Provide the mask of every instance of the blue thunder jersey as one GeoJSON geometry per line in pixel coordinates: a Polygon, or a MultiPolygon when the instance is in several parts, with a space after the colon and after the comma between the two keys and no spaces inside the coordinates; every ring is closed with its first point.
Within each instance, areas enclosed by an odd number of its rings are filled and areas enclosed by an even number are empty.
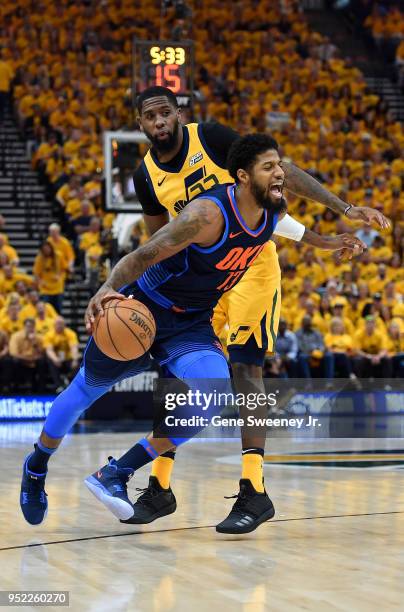
{"type": "Polygon", "coordinates": [[[148,297],[160,305],[178,312],[185,312],[212,309],[223,293],[231,289],[239,281],[261,252],[272,234],[277,222],[278,214],[267,210],[263,210],[262,222],[256,230],[252,230],[247,226],[238,209],[234,193],[235,184],[224,184],[216,187],[204,193],[202,198],[212,200],[220,209],[226,222],[222,238],[215,244],[207,248],[192,244],[177,254],[149,268],[137,281],[138,286],[148,297]]]}

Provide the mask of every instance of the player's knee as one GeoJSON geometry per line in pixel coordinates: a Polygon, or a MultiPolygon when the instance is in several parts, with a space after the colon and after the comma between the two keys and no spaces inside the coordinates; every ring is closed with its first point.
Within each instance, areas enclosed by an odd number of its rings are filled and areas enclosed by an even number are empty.
{"type": "Polygon", "coordinates": [[[77,405],[84,405],[88,407],[97,399],[103,395],[108,391],[109,387],[90,386],[85,380],[82,374],[78,372],[65,392],[69,391],[77,405]]]}
{"type": "Polygon", "coordinates": [[[228,365],[224,356],[215,351],[202,350],[202,351],[183,355],[172,361],[169,365],[170,371],[177,377],[183,380],[204,379],[228,379],[230,376],[228,365]]]}
{"type": "Polygon", "coordinates": [[[185,373],[185,378],[204,378],[227,379],[230,377],[228,364],[224,356],[214,352],[210,353],[204,354],[193,363],[188,366],[185,373]]]}
{"type": "Polygon", "coordinates": [[[228,364],[224,356],[213,352],[212,353],[203,355],[187,367],[185,371],[184,379],[188,385],[193,391],[197,390],[201,392],[210,393],[214,392],[221,393],[229,392],[231,388],[230,374],[228,364]]]}

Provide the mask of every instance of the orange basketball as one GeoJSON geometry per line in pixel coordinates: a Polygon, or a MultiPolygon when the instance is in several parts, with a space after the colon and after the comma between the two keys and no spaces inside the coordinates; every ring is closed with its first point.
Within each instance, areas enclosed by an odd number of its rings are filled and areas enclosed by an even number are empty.
{"type": "Polygon", "coordinates": [[[104,315],[96,317],[93,334],[94,339],[99,349],[110,358],[120,361],[127,361],[140,357],[148,351],[154,340],[156,329],[154,317],[147,307],[136,299],[123,300],[113,299],[105,303],[104,310],[104,315]]]}

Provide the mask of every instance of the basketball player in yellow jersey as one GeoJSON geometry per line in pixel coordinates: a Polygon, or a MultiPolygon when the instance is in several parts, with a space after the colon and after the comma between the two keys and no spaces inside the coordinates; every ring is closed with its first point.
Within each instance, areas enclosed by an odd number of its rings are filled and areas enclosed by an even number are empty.
{"type": "MultiPolygon", "coordinates": [[[[195,197],[218,184],[234,182],[226,168],[226,158],[231,145],[238,137],[237,133],[225,126],[215,123],[206,123],[181,125],[176,97],[170,90],[160,87],[152,87],[142,93],[137,102],[139,124],[153,145],[134,175],[134,185],[143,209],[145,221],[151,235],[169,221],[169,215],[175,216],[195,197]]],[[[237,392],[257,391],[257,381],[262,380],[262,366],[266,352],[274,352],[280,309],[280,271],[275,245],[271,240],[237,286],[224,294],[215,310],[213,321],[215,333],[223,338],[223,327],[228,324],[227,346],[237,392]],[[255,387],[251,388],[251,381],[255,381],[255,387]]],[[[387,221],[380,213],[369,208],[350,206],[326,190],[311,176],[292,165],[283,162],[286,188],[299,196],[317,201],[350,218],[377,223],[383,228],[387,221]]],[[[135,505],[135,515],[129,522],[148,523],[175,510],[175,498],[169,486],[174,454],[170,452],[154,461],[149,487],[135,505]]],[[[307,229],[288,215],[276,227],[275,234],[331,250],[352,249],[354,244],[350,235],[323,237],[307,229]]],[[[262,457],[264,453],[265,433],[252,435],[242,431],[242,480],[249,479],[258,493],[263,491],[262,457]]],[[[249,231],[242,219],[240,219],[240,231],[249,231]]]]}

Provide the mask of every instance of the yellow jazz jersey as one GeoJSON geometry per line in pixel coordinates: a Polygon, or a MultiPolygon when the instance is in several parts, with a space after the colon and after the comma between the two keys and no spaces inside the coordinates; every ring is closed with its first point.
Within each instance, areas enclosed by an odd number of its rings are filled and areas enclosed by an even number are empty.
{"type": "MultiPolygon", "coordinates": [[[[270,240],[239,283],[222,297],[214,311],[213,324],[215,332],[226,346],[243,346],[253,334],[257,345],[263,352],[273,352],[278,326],[281,302],[280,289],[280,271],[275,244],[270,240]]],[[[147,153],[142,164],[147,183],[157,205],[163,206],[174,217],[185,207],[188,202],[218,184],[234,182],[225,167],[215,162],[211,144],[208,149],[204,140],[202,129],[203,124],[193,123],[183,127],[184,141],[182,149],[174,165],[160,164],[151,150],[147,153]]],[[[262,361],[259,357],[255,363],[262,361]]],[[[147,215],[148,211],[144,206],[144,210],[147,215]]]]}
{"type": "Polygon", "coordinates": [[[219,166],[210,158],[201,140],[202,134],[198,128],[200,124],[193,123],[183,127],[184,138],[183,153],[177,167],[171,171],[167,169],[167,165],[159,164],[150,151],[146,155],[143,161],[145,166],[147,179],[157,201],[168,210],[171,215],[175,216],[185,207],[188,202],[214,186],[220,184],[234,182],[226,169],[219,166]]]}
{"type": "MultiPolygon", "coordinates": [[[[257,258],[239,282],[229,291],[223,294],[214,311],[213,326],[215,333],[228,348],[245,345],[252,335],[254,337],[256,344],[263,354],[274,352],[279,322],[281,305],[281,273],[275,243],[270,240],[257,258]]],[[[259,365],[260,359],[255,360],[249,351],[248,363],[259,365]]],[[[230,351],[231,362],[237,362],[236,353],[230,351]]],[[[244,359],[240,359],[241,363],[246,363],[244,359]]]]}

